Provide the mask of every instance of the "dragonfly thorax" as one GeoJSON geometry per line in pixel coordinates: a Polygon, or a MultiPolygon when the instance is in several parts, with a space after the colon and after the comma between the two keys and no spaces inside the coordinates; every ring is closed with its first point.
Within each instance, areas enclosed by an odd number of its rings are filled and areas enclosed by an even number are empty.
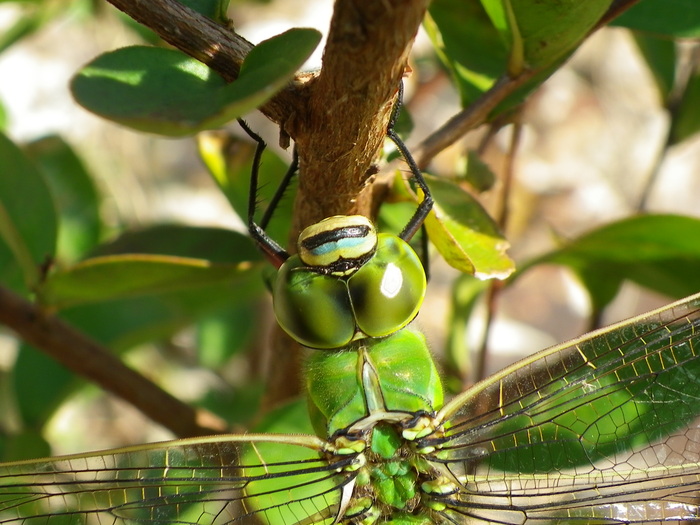
{"type": "Polygon", "coordinates": [[[361,455],[366,456],[356,473],[352,489],[352,495],[346,507],[342,510],[341,523],[348,525],[369,525],[388,521],[405,520],[411,523],[435,523],[431,519],[431,509],[441,510],[445,506],[439,500],[454,493],[456,485],[446,477],[420,453],[416,453],[411,442],[402,437],[402,424],[380,422],[368,434],[369,445],[361,455]]]}
{"type": "Polygon", "coordinates": [[[279,324],[296,341],[311,348],[340,349],[357,339],[385,337],[405,327],[416,315],[422,303],[426,288],[426,276],[420,259],[407,242],[394,235],[378,233],[367,218],[360,216],[337,216],[322,221],[305,229],[300,236],[298,254],[290,257],[280,268],[273,287],[274,310],[279,324]]]}

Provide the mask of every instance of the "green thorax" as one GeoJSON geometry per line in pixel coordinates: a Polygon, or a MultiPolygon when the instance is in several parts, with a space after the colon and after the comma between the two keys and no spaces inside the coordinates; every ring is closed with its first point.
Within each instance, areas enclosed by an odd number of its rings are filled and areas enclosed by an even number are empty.
{"type": "Polygon", "coordinates": [[[411,326],[386,337],[355,341],[342,351],[326,352],[313,351],[304,364],[304,371],[312,422],[318,435],[331,436],[337,431],[352,427],[361,428],[364,420],[368,428],[377,422],[387,419],[395,421],[406,418],[408,414],[421,411],[433,412],[443,404],[443,392],[440,378],[423,334],[411,326]]]}
{"type": "Polygon", "coordinates": [[[434,522],[431,517],[430,495],[423,490],[424,484],[439,484],[435,467],[417,453],[411,443],[401,436],[401,425],[384,422],[376,424],[368,434],[369,446],[365,453],[366,461],[357,474],[353,496],[343,517],[342,524],[371,525],[375,523],[394,522],[427,525],[434,522]]]}

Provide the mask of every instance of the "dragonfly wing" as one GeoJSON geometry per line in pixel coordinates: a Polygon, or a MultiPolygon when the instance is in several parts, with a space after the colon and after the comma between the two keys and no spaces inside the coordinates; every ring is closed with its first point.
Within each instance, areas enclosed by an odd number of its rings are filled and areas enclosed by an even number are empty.
{"type": "Polygon", "coordinates": [[[353,460],[349,457],[332,461],[322,457],[324,442],[312,436],[271,436],[249,435],[193,439],[114,450],[93,455],[87,454],[0,465],[0,523],[44,523],[48,524],[81,523],[220,524],[226,523],[288,525],[310,523],[332,523],[337,515],[343,486],[352,480],[338,473],[353,460]]]}
{"type": "Polygon", "coordinates": [[[448,497],[455,514],[500,523],[580,522],[585,523],[657,523],[663,521],[700,521],[700,313],[700,296],[694,296],[670,306],[534,355],[454,399],[437,415],[444,423],[444,435],[427,437],[420,446],[437,447],[432,460],[443,465],[464,487],[458,495],[448,497]]]}

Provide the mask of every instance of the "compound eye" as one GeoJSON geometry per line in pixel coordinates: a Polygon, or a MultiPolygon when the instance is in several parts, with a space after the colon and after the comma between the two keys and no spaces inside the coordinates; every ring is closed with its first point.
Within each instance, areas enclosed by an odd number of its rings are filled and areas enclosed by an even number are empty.
{"type": "Polygon", "coordinates": [[[417,314],[422,304],[427,286],[427,282],[423,266],[418,256],[408,243],[393,235],[379,234],[378,247],[373,257],[353,275],[347,281],[355,319],[360,330],[370,337],[382,337],[399,330],[408,324],[417,314]]]}
{"type": "Polygon", "coordinates": [[[290,336],[303,345],[313,348],[339,348],[348,344],[355,335],[356,327],[349,299],[346,283],[334,276],[317,273],[305,265],[298,256],[291,256],[279,270],[273,288],[274,311],[279,324],[290,336]]]}

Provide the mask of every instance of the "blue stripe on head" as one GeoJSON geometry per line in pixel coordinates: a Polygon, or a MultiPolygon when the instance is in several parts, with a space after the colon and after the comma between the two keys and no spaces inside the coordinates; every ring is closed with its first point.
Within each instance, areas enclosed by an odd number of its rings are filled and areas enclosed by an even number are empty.
{"type": "Polygon", "coordinates": [[[336,241],[328,242],[318,246],[310,251],[315,255],[321,256],[322,255],[326,255],[335,251],[342,251],[359,246],[366,242],[366,237],[351,237],[349,238],[343,238],[336,241]]]}

